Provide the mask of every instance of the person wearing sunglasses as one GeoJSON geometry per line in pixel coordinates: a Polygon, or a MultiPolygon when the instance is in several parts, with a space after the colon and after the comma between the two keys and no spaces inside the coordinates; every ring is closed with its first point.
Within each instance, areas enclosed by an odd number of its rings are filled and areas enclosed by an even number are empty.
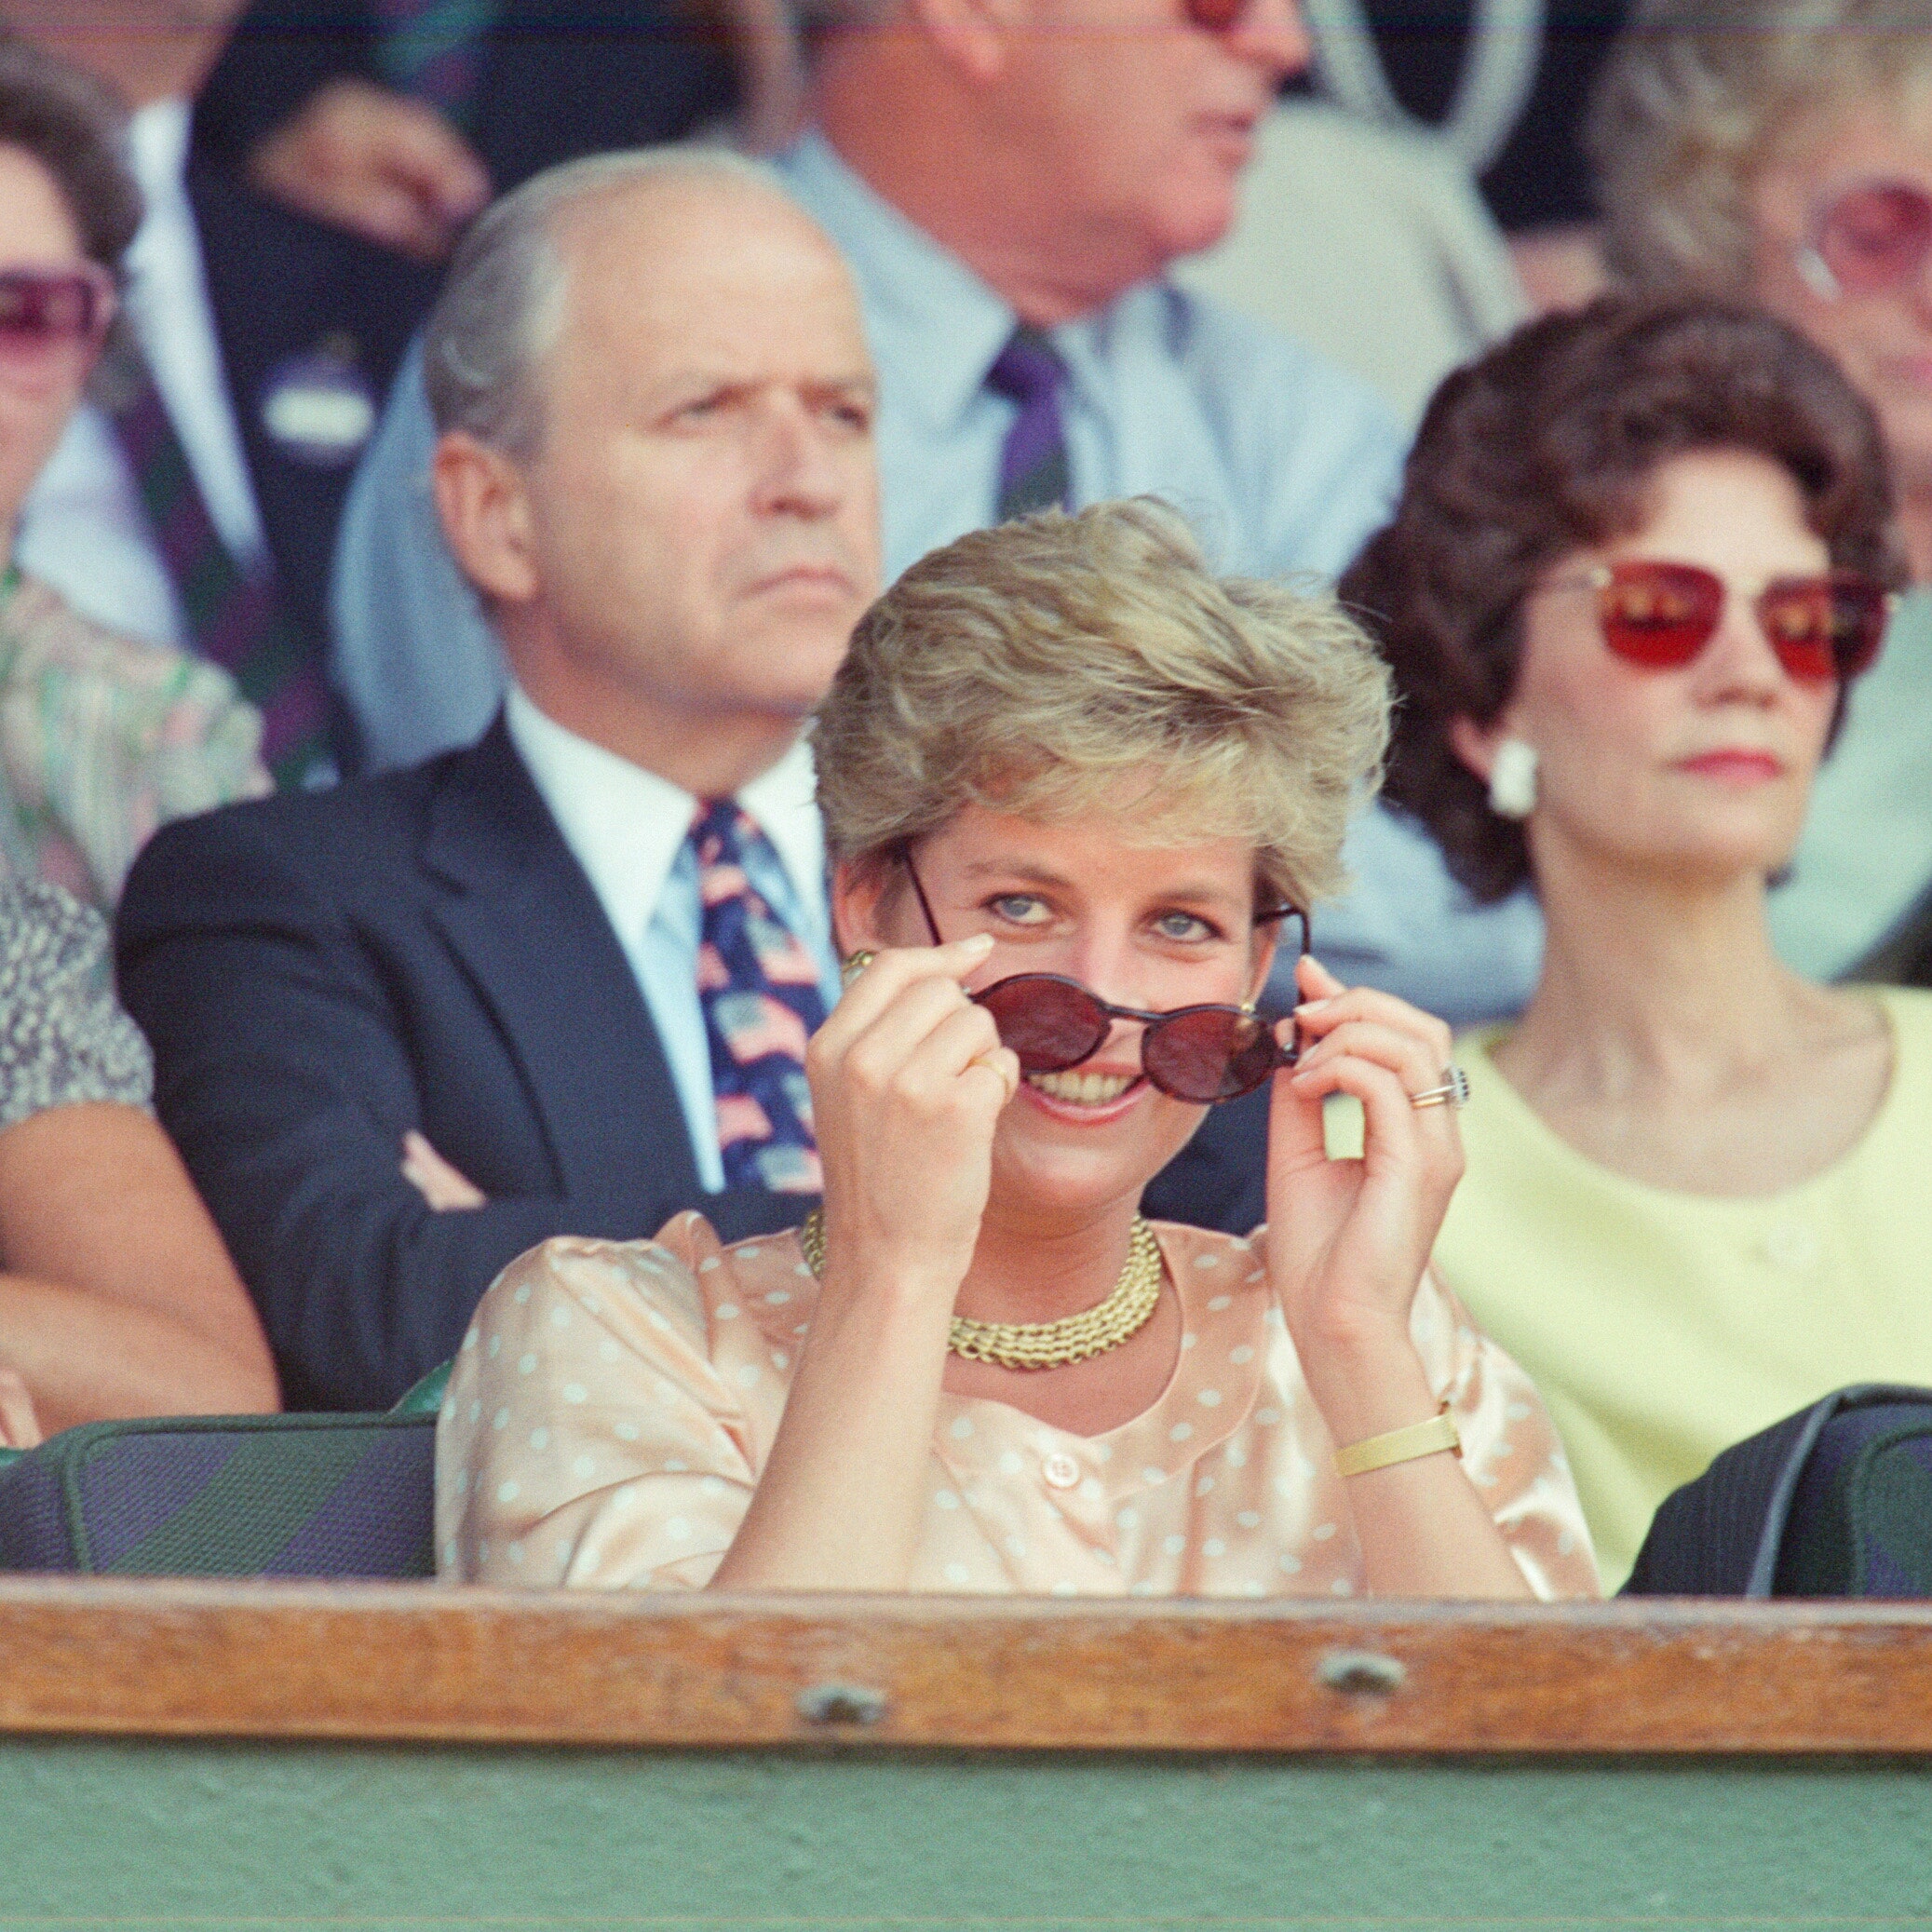
{"type": "Polygon", "coordinates": [[[1878,414],[1914,588],[1899,607],[1880,662],[1854,692],[1841,741],[1819,775],[1808,821],[1787,880],[1771,896],[1772,933],[1782,955],[1804,973],[1932,983],[1932,15],[1916,0],[1644,0],[1616,47],[1593,106],[1591,134],[1610,267],[1625,289],[1653,294],[1697,293],[1760,302],[1831,354],[1878,414]]]}
{"type": "Polygon", "coordinates": [[[1461,1165],[1448,1030],[1390,996],[1342,986],[1304,950],[1296,1014],[1270,1022],[1253,1011],[1284,919],[1306,946],[1305,905],[1337,884],[1343,824],[1371,781],[1386,735],[1387,678],[1359,631],[1331,601],[1254,580],[1214,578],[1176,515],[1145,500],[1037,516],[962,538],[916,564],[861,620],[814,736],[847,988],[805,1055],[825,1196],[797,1231],[723,1247],[699,1215],[679,1216],[651,1243],[553,1242],[512,1263],[488,1292],[458,1356],[438,1439],[438,1546],[445,1575],[530,1584],[1113,1594],[1557,1596],[1594,1592],[1594,1568],[1560,1448],[1533,1388],[1426,1272],[1428,1248],[1461,1165]],[[1218,1101],[1271,1084],[1270,1224],[1249,1240],[1140,1219],[1141,1192],[1218,1101]],[[1323,1100],[1354,1094],[1366,1111],[1366,1158],[1325,1157],[1323,1100]]]}
{"type": "Polygon", "coordinates": [[[262,721],[217,667],[106,631],[75,611],[50,584],[11,561],[23,503],[61,439],[113,328],[118,308],[117,265],[140,221],[141,199],[115,150],[117,112],[83,76],[24,47],[0,44],[0,530],[8,558],[0,573],[0,876],[51,882],[102,909],[112,908],[135,851],[160,822],[267,789],[257,753],[262,721]]]}
{"type": "Polygon", "coordinates": [[[1896,561],[1885,453],[1871,411],[1820,350],[1762,310],[1609,299],[1530,327],[1444,385],[1424,423],[1397,513],[1341,585],[1381,638],[1400,694],[1385,794],[1435,836],[1461,884],[1482,901],[1533,889],[1548,932],[1541,979],[1520,1021],[1463,1036],[1467,1168],[1434,1253],[1441,1275],[1543,1389],[1568,1448],[1607,1586],[1623,1581],[1657,1503],[1724,1449],[1840,1385],[1932,1382],[1932,1233],[1921,1203],[1932,1115],[1932,995],[1904,989],[1832,989],[1799,977],[1775,952],[1766,896],[1798,842],[1813,782],[1858,682],[1884,661],[1896,561]]]}

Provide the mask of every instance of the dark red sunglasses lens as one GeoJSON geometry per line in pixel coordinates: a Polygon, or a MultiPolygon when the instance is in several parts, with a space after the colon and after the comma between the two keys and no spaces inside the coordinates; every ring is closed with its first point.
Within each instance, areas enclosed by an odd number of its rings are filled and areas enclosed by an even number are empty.
{"type": "Polygon", "coordinates": [[[1274,1067],[1274,1038],[1268,1024],[1258,1016],[1223,1009],[1205,1008],[1174,1016],[1149,1029],[1142,1042],[1142,1063],[1149,1079],[1169,1096],[1197,1104],[1209,1104],[1250,1091],[1269,1076],[1274,1067]]]}
{"type": "Polygon", "coordinates": [[[1026,1073],[1047,1073],[1066,1070],[1091,1056],[1105,1039],[1112,1023],[1094,997],[1079,987],[1048,976],[1022,975],[1001,981],[974,996],[993,1019],[1001,1042],[1015,1053],[1026,1073]]]}
{"type": "Polygon", "coordinates": [[[1817,228],[1817,250],[1843,290],[1851,294],[1875,293],[1898,287],[1919,276],[1932,249],[1932,198],[1912,182],[1872,182],[1849,190],[1828,209],[1817,228]]]}
{"type": "Polygon", "coordinates": [[[1235,28],[1244,11],[1249,0],[1184,0],[1186,17],[1191,24],[1206,32],[1225,33],[1235,28]]]}
{"type": "Polygon", "coordinates": [[[1641,561],[1613,566],[1611,579],[1599,591],[1600,621],[1608,648],[1628,660],[1652,668],[1675,668],[1690,663],[1710,639],[1722,616],[1724,594],[1723,583],[1713,574],[1692,565],[1641,561]]]}
{"type": "Polygon", "coordinates": [[[0,334],[15,344],[38,346],[89,337],[94,331],[98,301],[93,284],[82,276],[45,275],[17,271],[0,274],[0,334]]]}

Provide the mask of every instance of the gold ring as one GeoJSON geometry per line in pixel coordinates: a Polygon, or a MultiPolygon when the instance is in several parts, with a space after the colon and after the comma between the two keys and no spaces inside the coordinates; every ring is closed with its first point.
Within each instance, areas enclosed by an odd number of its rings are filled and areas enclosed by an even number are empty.
{"type": "Polygon", "coordinates": [[[1460,1110],[1468,1102],[1470,1088],[1466,1073],[1458,1066],[1452,1064],[1443,1070],[1441,1084],[1411,1096],[1412,1106],[1417,1109],[1447,1104],[1460,1110]]]}
{"type": "Polygon", "coordinates": [[[877,957],[876,952],[861,949],[850,954],[844,962],[841,969],[842,988],[849,988],[853,983],[877,957]]]}

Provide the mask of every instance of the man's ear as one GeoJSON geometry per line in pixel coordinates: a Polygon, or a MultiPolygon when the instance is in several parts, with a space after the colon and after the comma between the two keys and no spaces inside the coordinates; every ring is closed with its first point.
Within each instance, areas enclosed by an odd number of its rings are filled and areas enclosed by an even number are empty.
{"type": "Polygon", "coordinates": [[[1009,38],[1031,24],[1034,0],[909,0],[908,13],[946,63],[968,81],[983,85],[997,80],[1006,69],[1009,38]]]}
{"type": "Polygon", "coordinates": [[[894,889],[893,867],[873,861],[862,863],[842,862],[833,869],[829,898],[835,943],[842,960],[859,951],[881,951],[900,942],[886,932],[894,889]]]}
{"type": "Polygon", "coordinates": [[[464,574],[487,600],[523,604],[536,598],[541,587],[533,534],[533,518],[522,472],[508,456],[464,431],[450,431],[439,439],[432,461],[432,482],[439,517],[449,546],[464,574]]]}

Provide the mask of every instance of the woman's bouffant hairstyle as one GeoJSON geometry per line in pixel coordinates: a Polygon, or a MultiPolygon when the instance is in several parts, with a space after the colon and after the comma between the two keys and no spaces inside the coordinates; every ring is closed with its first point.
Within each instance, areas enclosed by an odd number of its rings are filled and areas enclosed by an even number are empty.
{"type": "Polygon", "coordinates": [[[0,144],[30,154],[56,182],[79,235],[83,250],[88,258],[115,275],[143,216],[142,197],[122,154],[125,116],[111,94],[86,74],[0,32],[0,144]]]}
{"type": "Polygon", "coordinates": [[[1330,597],[1258,580],[1215,577],[1179,515],[1148,498],[1097,505],[1072,516],[1052,510],[965,536],[916,562],[863,616],[816,723],[818,795],[834,859],[880,864],[974,804],[1048,820],[1100,808],[1119,813],[1124,835],[1147,844],[1211,837],[1244,837],[1257,847],[1257,898],[1306,906],[1341,887],[1340,848],[1349,812],[1371,794],[1387,736],[1388,677],[1368,640],[1330,597]],[[1140,788],[1123,811],[1121,787],[1140,788]]]}
{"type": "Polygon", "coordinates": [[[1525,595],[1569,555],[1641,530],[1657,467],[1682,453],[1722,450],[1756,453],[1786,468],[1799,489],[1809,526],[1828,546],[1831,567],[1860,571],[1896,587],[1904,575],[1888,530],[1892,500],[1876,418],[1831,361],[1798,333],[1762,312],[1694,302],[1642,303],[1608,296],[1583,310],[1536,320],[1444,382],[1429,405],[1409,460],[1394,520],[1372,539],[1341,582],[1341,598],[1381,641],[1399,694],[1384,796],[1425,823],[1442,847],[1452,873],[1481,902],[1501,899],[1531,875],[1523,827],[1491,812],[1485,784],[1461,762],[1449,738],[1457,715],[1488,725],[1505,709],[1518,680],[1525,595]]]}
{"type": "Polygon", "coordinates": [[[1790,140],[1811,141],[1840,114],[1875,101],[1899,107],[1932,85],[1932,20],[1925,0],[1642,0],[1600,74],[1588,114],[1587,143],[1593,161],[1606,263],[1619,282],[1652,293],[1740,297],[1752,286],[1756,247],[1750,201],[1753,182],[1790,140]]]}

